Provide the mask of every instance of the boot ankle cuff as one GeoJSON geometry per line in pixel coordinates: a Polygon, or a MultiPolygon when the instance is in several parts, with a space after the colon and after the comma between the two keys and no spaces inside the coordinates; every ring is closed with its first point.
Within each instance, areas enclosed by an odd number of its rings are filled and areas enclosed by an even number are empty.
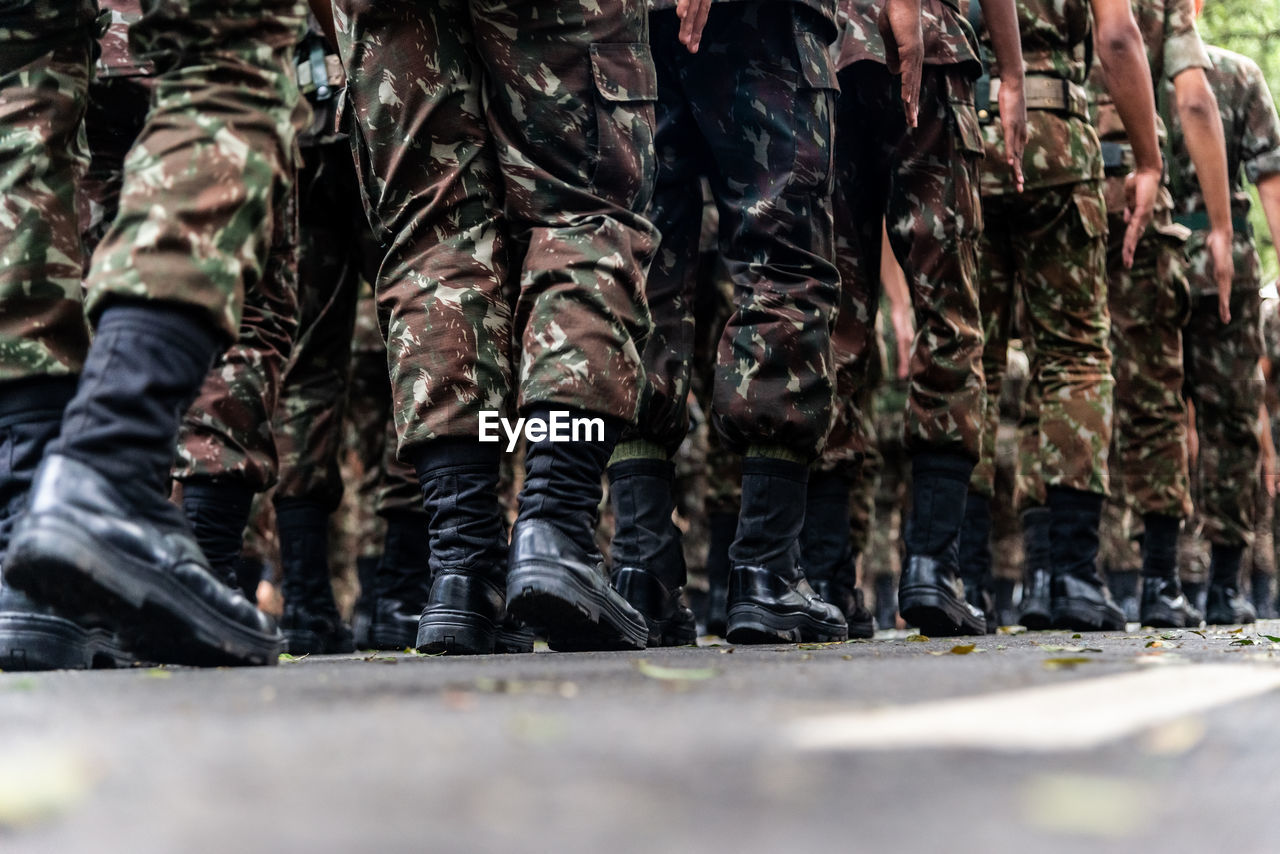
{"type": "Polygon", "coordinates": [[[243,483],[203,478],[182,482],[182,504],[212,504],[232,509],[247,516],[257,492],[243,483]]]}
{"type": "Polygon", "coordinates": [[[630,458],[620,461],[611,461],[606,471],[610,482],[614,483],[632,477],[644,477],[660,479],[669,483],[674,478],[674,463],[664,459],[660,460],[649,458],[630,458]]]}
{"type": "Polygon", "coordinates": [[[1049,508],[1051,513],[1066,512],[1086,512],[1091,514],[1100,513],[1105,497],[1101,494],[1067,487],[1051,486],[1047,490],[1049,508]]]}
{"type": "Polygon", "coordinates": [[[809,476],[809,470],[808,465],[800,461],[764,456],[748,456],[743,459],[742,466],[742,475],[744,479],[751,476],[762,477],[775,477],[791,480],[797,483],[807,484],[809,476]]]}
{"type": "Polygon", "coordinates": [[[467,437],[445,437],[428,442],[409,451],[409,456],[417,474],[420,484],[447,473],[458,473],[462,471],[498,471],[501,463],[501,445],[491,443],[482,443],[475,439],[467,437]]]}
{"type": "Polygon", "coordinates": [[[323,504],[306,498],[283,498],[274,500],[277,530],[318,529],[327,529],[330,513],[323,504]]]}
{"type": "Polygon", "coordinates": [[[968,485],[975,465],[971,459],[961,454],[949,453],[926,452],[915,455],[912,459],[912,477],[929,476],[961,481],[968,485]]]}
{"type": "Polygon", "coordinates": [[[614,448],[609,464],[611,469],[619,464],[636,460],[658,461],[666,464],[670,460],[665,448],[657,443],[643,439],[620,441],[614,448]]]}
{"type": "Polygon", "coordinates": [[[0,383],[0,427],[36,421],[60,420],[63,412],[77,391],[79,375],[52,376],[40,375],[0,383]]]}

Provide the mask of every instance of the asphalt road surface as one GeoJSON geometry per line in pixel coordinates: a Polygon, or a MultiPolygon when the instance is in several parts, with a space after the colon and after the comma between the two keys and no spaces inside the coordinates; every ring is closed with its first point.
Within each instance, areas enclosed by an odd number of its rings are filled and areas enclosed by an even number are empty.
{"type": "Polygon", "coordinates": [[[732,647],[722,644],[630,654],[538,654],[464,659],[385,654],[286,661],[276,668],[206,671],[164,669],[82,673],[0,674],[0,852],[551,852],[1002,852],[1280,852],[1280,653],[1279,624],[1260,624],[1231,632],[1007,633],[968,641],[885,634],[873,641],[818,646],[732,647]]]}

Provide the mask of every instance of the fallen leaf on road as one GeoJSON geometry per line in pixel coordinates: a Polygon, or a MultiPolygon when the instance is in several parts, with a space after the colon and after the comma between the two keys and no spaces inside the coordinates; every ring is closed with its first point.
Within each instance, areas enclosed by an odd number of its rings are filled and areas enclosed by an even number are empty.
{"type": "Polygon", "coordinates": [[[803,643],[798,645],[797,648],[801,650],[820,650],[825,648],[845,645],[848,641],[834,641],[836,642],[813,643],[803,643]]]}
{"type": "Polygon", "coordinates": [[[1027,628],[1025,626],[1017,625],[1011,625],[1009,626],[1001,626],[997,628],[997,633],[999,634],[1012,635],[1017,635],[1027,632],[1027,628]]]}
{"type": "Polygon", "coordinates": [[[1081,664],[1092,662],[1094,660],[1086,657],[1077,656],[1075,657],[1065,657],[1047,658],[1042,661],[1042,666],[1050,670],[1071,669],[1081,664]]]}
{"type": "Polygon", "coordinates": [[[907,637],[905,641],[914,642],[930,642],[930,637],[920,634],[915,634],[907,637]]]}
{"type": "Polygon", "coordinates": [[[1104,650],[1100,648],[1094,648],[1082,646],[1069,646],[1049,645],[1039,644],[1040,649],[1047,652],[1062,652],[1069,653],[1092,652],[1100,653],[1104,650]]]}
{"type": "Polygon", "coordinates": [[[1251,646],[1255,645],[1254,640],[1250,638],[1238,638],[1230,642],[1229,646],[1251,646]]]}
{"type": "Polygon", "coordinates": [[[148,668],[143,674],[146,678],[159,679],[167,679],[172,678],[172,672],[161,668],[148,668]]]}
{"type": "Polygon", "coordinates": [[[644,676],[654,679],[668,681],[701,681],[714,678],[720,674],[713,668],[676,668],[652,664],[646,659],[641,659],[636,662],[637,670],[644,676]]]}
{"type": "Polygon", "coordinates": [[[288,653],[281,653],[278,660],[282,663],[292,663],[301,661],[307,658],[309,654],[305,654],[301,656],[294,656],[288,653]]]}
{"type": "Polygon", "coordinates": [[[1263,634],[1260,634],[1259,636],[1273,643],[1280,643],[1280,637],[1263,634]]]}
{"type": "Polygon", "coordinates": [[[950,654],[961,655],[965,655],[974,652],[976,648],[976,644],[962,644],[953,646],[950,650],[950,654]]]}

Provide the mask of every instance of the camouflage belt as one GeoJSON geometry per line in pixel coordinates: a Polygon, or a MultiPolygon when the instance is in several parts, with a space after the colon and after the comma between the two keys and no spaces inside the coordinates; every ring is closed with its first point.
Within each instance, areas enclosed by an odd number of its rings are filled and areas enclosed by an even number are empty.
{"type": "MultiPolygon", "coordinates": [[[[1196,211],[1191,213],[1174,216],[1174,222],[1193,231],[1207,231],[1211,229],[1211,223],[1207,211],[1196,211]]],[[[1233,211],[1232,220],[1233,229],[1239,234],[1253,235],[1252,226],[1246,215],[1233,211]]]]}
{"type": "MultiPolygon", "coordinates": [[[[1026,76],[1024,84],[1024,92],[1027,110],[1040,110],[1064,113],[1088,120],[1088,97],[1083,87],[1066,79],[1035,74],[1026,76]]],[[[979,111],[979,118],[984,121],[991,120],[998,114],[998,96],[1001,85],[1000,79],[996,78],[991,81],[989,93],[989,108],[979,111]]]]}

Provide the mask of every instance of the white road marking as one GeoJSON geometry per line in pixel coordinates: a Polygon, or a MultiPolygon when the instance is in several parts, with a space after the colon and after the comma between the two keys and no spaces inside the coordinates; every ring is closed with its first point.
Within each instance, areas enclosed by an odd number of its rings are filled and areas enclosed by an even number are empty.
{"type": "Polygon", "coordinates": [[[1015,752],[1087,750],[1166,722],[1280,689],[1280,667],[1208,664],[1167,667],[1045,686],[902,706],[798,719],[787,726],[786,736],[800,750],[858,750],[967,749],[1015,752]]]}

